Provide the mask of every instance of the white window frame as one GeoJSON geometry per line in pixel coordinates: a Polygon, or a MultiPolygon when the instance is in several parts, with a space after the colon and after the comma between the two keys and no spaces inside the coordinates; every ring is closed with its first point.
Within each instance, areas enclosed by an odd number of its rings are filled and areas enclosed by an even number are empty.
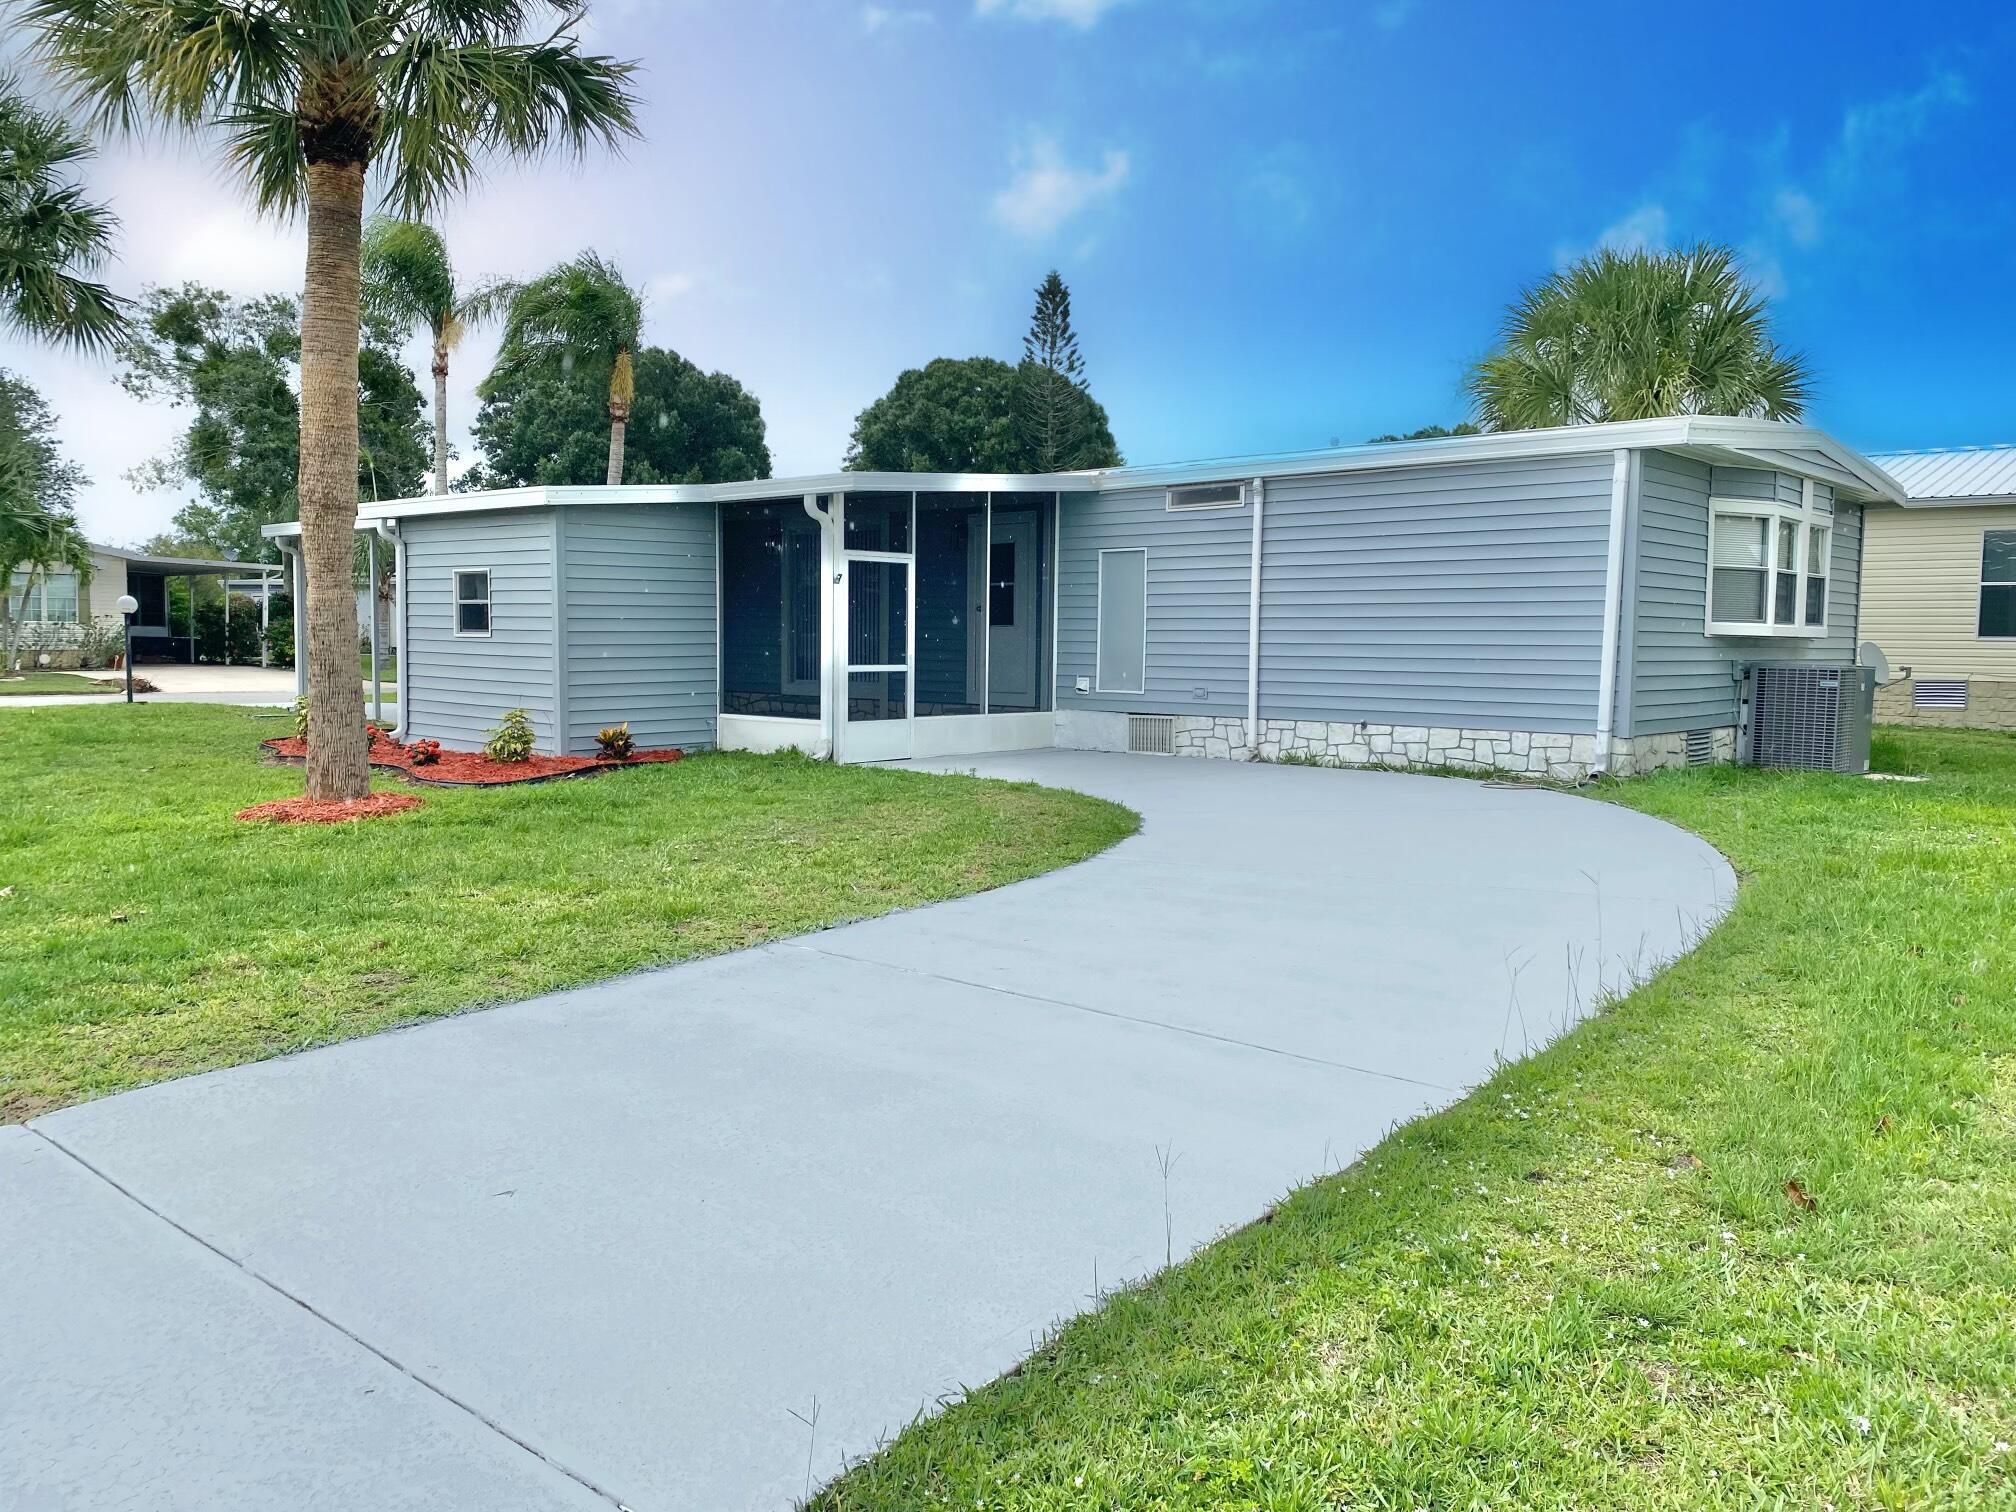
{"type": "Polygon", "coordinates": [[[1168,487],[1165,493],[1165,511],[1170,512],[1201,512],[1244,509],[1249,500],[1249,488],[1244,480],[1229,480],[1224,482],[1198,483],[1168,487]],[[1235,498],[1205,502],[1180,502],[1183,496],[1209,490],[1221,490],[1228,488],[1234,490],[1235,498]]]}
{"type": "Polygon", "coordinates": [[[1834,524],[1833,514],[1821,514],[1816,507],[1816,489],[1812,479],[1805,479],[1798,507],[1770,500],[1711,497],[1708,502],[1707,580],[1704,607],[1704,633],[1708,636],[1821,639],[1827,635],[1826,615],[1831,611],[1831,563],[1823,576],[1823,618],[1818,626],[1804,623],[1812,529],[1825,531],[1826,548],[1831,558],[1834,524]],[[1763,622],[1714,620],[1715,535],[1718,519],[1733,518],[1766,520],[1766,559],[1762,567],[1765,585],[1763,622]],[[1795,544],[1797,587],[1794,597],[1792,621],[1780,624],[1771,619],[1777,605],[1777,577],[1785,569],[1779,561],[1780,522],[1796,524],[1795,544]]]}
{"type": "Polygon", "coordinates": [[[491,639],[494,628],[494,571],[488,567],[451,567],[451,627],[456,638],[491,639]],[[485,607],[485,627],[482,631],[463,630],[460,610],[464,604],[480,603],[485,607]],[[461,581],[464,575],[479,573],[485,576],[485,594],[480,598],[464,598],[461,581]]]}
{"type": "Polygon", "coordinates": [[[1145,547],[1103,548],[1098,551],[1094,623],[1094,692],[1098,694],[1118,694],[1132,696],[1145,696],[1148,679],[1149,653],[1148,628],[1149,581],[1149,554],[1145,547]],[[1133,688],[1109,687],[1101,681],[1103,666],[1101,651],[1106,558],[1122,554],[1136,554],[1142,557],[1142,644],[1140,686],[1133,688]]]}
{"type": "Polygon", "coordinates": [[[1985,575],[1988,537],[1992,535],[2016,534],[2016,530],[1998,529],[1983,529],[1980,557],[1979,580],[1976,599],[1975,639],[2001,643],[2016,640],[2016,635],[1985,635],[1980,632],[1982,607],[1985,590],[1990,587],[2016,587],[2016,581],[1988,579],[1985,575]]]}

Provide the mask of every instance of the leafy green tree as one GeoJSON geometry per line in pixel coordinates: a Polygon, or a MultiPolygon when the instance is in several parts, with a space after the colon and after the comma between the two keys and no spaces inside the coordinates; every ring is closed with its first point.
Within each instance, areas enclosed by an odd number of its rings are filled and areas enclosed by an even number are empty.
{"type": "Polygon", "coordinates": [[[118,338],[126,304],[92,275],[108,260],[117,218],[87,198],[65,173],[94,153],[89,141],[60,117],[32,107],[12,78],[0,75],[0,325],[84,349],[103,349],[118,338]]]}
{"type": "MultiPolygon", "coordinates": [[[[964,360],[941,358],[902,373],[890,391],[861,412],[856,421],[844,464],[851,471],[1042,472],[1019,425],[1021,385],[1018,369],[995,358],[975,357],[964,360]]],[[[1117,466],[1120,459],[1104,409],[1079,389],[1081,412],[1080,466],[1117,466]]]]}
{"type": "MultiPolygon", "coordinates": [[[[259,527],[295,518],[298,511],[300,312],[298,300],[281,294],[242,299],[194,283],[146,291],[134,327],[119,348],[121,385],[138,398],[192,409],[191,423],[170,453],[128,475],[143,488],[196,484],[203,498],[179,511],[173,522],[181,535],[249,560],[274,559],[259,527]]],[[[419,492],[429,456],[420,389],[393,351],[400,333],[375,318],[367,321],[358,359],[360,438],[356,490],[359,499],[398,498],[419,492]]]]}
{"type": "Polygon", "coordinates": [[[445,240],[437,229],[422,222],[379,215],[366,226],[363,253],[363,295],[366,308],[403,332],[418,324],[429,332],[432,350],[434,458],[434,492],[448,492],[447,382],[451,355],[470,326],[488,319],[500,308],[507,286],[494,282],[465,287],[457,279],[445,240]]]}
{"type": "Polygon", "coordinates": [[[1024,341],[1024,358],[1018,377],[1018,436],[1029,471],[1046,472],[1119,465],[1120,459],[1109,432],[1104,429],[1104,412],[1091,400],[1084,376],[1084,364],[1072,324],[1069,290],[1056,270],[1051,271],[1037,290],[1031,327],[1024,341]]]}
{"type": "Polygon", "coordinates": [[[27,621],[13,610],[52,569],[67,569],[88,580],[91,568],[90,550],[74,515],[74,497],[87,480],[79,468],[63,456],[56,436],[55,417],[42,397],[28,382],[0,369],[0,653],[9,672],[19,670],[27,621]]]}
{"type": "Polygon", "coordinates": [[[1507,313],[1496,349],[1476,365],[1466,381],[1479,422],[1489,430],[1512,430],[1684,414],[1712,414],[1794,421],[1802,415],[1813,381],[1804,359],[1781,350],[1773,339],[1764,300],[1729,248],[1704,243],[1680,251],[1597,252],[1529,289],[1507,313]]]}
{"type": "MultiPolygon", "coordinates": [[[[673,351],[645,346],[634,355],[635,392],[624,454],[624,483],[727,482],[769,477],[771,464],[759,402],[729,375],[705,373],[673,351]]],[[[597,374],[546,368],[495,373],[487,383],[473,430],[480,461],[467,478],[472,487],[591,484],[606,481],[607,390],[597,374]]]]}
{"type": "Polygon", "coordinates": [[[623,481],[626,434],[636,395],[634,354],[641,340],[645,296],[626,282],[618,266],[590,250],[511,291],[502,345],[493,373],[478,395],[485,398],[498,380],[537,372],[589,374],[606,392],[608,442],[604,481],[612,485],[623,481]]]}
{"type": "Polygon", "coordinates": [[[376,169],[390,205],[419,217],[471,182],[480,151],[527,158],[554,146],[578,150],[633,134],[632,64],[582,53],[574,35],[583,11],[568,0],[348,0],[344,3],[246,3],[242,0],[26,0],[21,13],[39,30],[42,58],[109,123],[136,128],[151,119],[178,128],[218,128],[228,140],[228,159],[264,212],[306,215],[307,247],[301,326],[299,502],[309,595],[302,618],[311,701],[306,787],[311,798],[354,799],[369,791],[352,575],[356,496],[362,232],[367,174],[376,169]]]}
{"type": "Polygon", "coordinates": [[[1453,427],[1430,425],[1404,434],[1392,433],[1375,436],[1369,439],[1367,444],[1378,444],[1448,438],[1481,434],[1483,430],[1477,424],[1465,421],[1453,427]]]}

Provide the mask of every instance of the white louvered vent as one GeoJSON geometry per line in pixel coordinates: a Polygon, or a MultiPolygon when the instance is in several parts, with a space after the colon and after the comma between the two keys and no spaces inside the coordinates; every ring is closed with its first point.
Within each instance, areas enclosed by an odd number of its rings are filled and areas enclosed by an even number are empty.
{"type": "Polygon", "coordinates": [[[1912,687],[1912,704],[1914,708],[1965,710],[1968,706],[1968,683],[1966,679],[1921,679],[1914,679],[1912,687]]]}
{"type": "Polygon", "coordinates": [[[1242,482],[1171,487],[1167,492],[1167,510],[1178,511],[1240,508],[1246,503],[1246,489],[1242,482]]]}
{"type": "Polygon", "coordinates": [[[1685,757],[1687,765],[1696,766],[1708,764],[1712,761],[1714,744],[1712,730],[1698,729],[1686,733],[1685,757]]]}
{"type": "Polygon", "coordinates": [[[1128,751],[1132,753],[1166,755],[1174,755],[1174,716],[1130,714],[1128,718],[1128,751]]]}

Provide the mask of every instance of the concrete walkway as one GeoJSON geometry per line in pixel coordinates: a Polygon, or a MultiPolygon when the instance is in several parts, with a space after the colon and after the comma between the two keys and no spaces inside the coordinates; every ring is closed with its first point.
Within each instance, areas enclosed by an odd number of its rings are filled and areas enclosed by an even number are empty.
{"type": "Polygon", "coordinates": [[[0,1221],[9,1236],[0,1314],[0,1504],[12,1508],[462,1508],[781,1509],[910,1420],[1016,1363],[1049,1324],[1253,1216],[1288,1188],[1355,1155],[1581,1016],[1597,992],[1674,955],[1732,900],[1731,870],[1698,840],[1629,811],[1556,793],[1393,775],[1040,751],[945,765],[1112,795],[1144,813],[1144,833],[1092,862],[990,894],[275,1061],[164,1084],[0,1130],[0,1221]]]}

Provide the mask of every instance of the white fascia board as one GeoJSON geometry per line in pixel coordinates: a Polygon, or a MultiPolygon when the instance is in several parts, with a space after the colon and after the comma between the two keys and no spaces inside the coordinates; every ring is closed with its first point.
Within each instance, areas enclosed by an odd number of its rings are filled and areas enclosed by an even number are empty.
{"type": "MultiPolygon", "coordinates": [[[[1785,468],[1770,455],[1801,447],[1818,452],[1871,499],[1907,503],[1902,487],[1873,463],[1816,428],[1728,417],[1684,416],[1317,450],[1260,457],[1208,459],[1183,463],[1047,474],[845,472],[720,484],[527,487],[376,502],[359,507],[360,522],[518,509],[602,504],[737,503],[792,499],[811,494],[878,492],[1105,492],[1206,482],[1301,477],[1435,465],[1609,453],[1621,448],[1693,450],[1726,456],[1732,464],[1785,468]]],[[[298,535],[298,524],[264,527],[269,539],[298,535]]]]}

